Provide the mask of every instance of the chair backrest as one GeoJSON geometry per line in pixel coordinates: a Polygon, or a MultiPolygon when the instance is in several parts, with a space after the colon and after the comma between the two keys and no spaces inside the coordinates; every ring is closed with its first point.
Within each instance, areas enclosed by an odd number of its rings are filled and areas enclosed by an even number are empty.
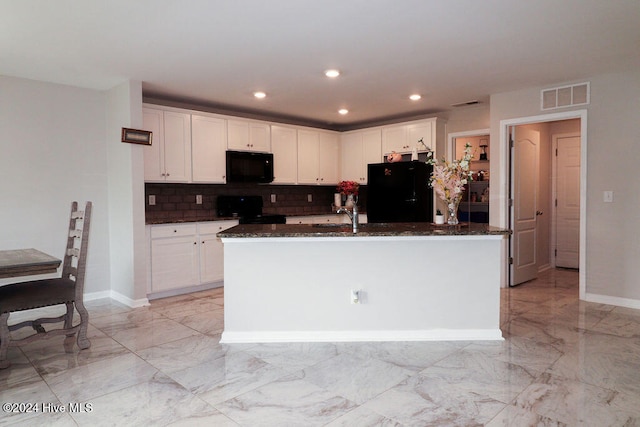
{"type": "Polygon", "coordinates": [[[86,267],[87,250],[88,244],[92,206],[92,202],[87,202],[84,211],[78,210],[78,203],[74,201],[71,207],[71,211],[67,243],[64,259],[62,273],[62,278],[69,278],[76,282],[75,291],[75,296],[76,300],[82,300],[86,267]]]}

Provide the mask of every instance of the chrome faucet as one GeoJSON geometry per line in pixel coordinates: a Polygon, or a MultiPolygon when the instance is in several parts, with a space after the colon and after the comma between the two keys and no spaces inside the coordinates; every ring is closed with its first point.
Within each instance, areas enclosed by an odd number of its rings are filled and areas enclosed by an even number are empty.
{"type": "Polygon", "coordinates": [[[346,213],[352,222],[352,227],[353,233],[357,233],[358,231],[359,221],[359,217],[357,205],[358,204],[354,204],[353,207],[352,211],[343,207],[339,209],[338,209],[336,213],[339,214],[346,213]]]}

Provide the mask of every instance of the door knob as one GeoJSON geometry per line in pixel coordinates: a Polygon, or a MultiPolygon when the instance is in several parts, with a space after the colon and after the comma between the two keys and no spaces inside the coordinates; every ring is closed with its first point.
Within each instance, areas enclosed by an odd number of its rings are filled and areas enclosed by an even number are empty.
{"type": "Polygon", "coordinates": [[[536,216],[538,216],[543,215],[543,211],[536,211],[536,216]]]}

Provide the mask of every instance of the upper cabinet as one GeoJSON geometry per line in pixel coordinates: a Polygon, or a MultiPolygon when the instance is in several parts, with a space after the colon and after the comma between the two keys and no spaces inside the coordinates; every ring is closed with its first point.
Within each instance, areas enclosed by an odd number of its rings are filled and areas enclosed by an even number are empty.
{"type": "Polygon", "coordinates": [[[394,151],[400,153],[409,153],[415,148],[419,151],[425,151],[425,146],[437,152],[436,142],[439,141],[444,145],[444,121],[434,118],[422,120],[409,122],[401,124],[383,127],[382,130],[382,150],[384,155],[394,151]],[[424,146],[418,142],[421,138],[424,144],[424,146]]]}
{"type": "Polygon", "coordinates": [[[192,115],[191,121],[192,125],[192,169],[193,182],[206,183],[226,183],[226,160],[225,153],[227,144],[226,125],[226,120],[219,118],[200,115],[192,115]]]}
{"type": "Polygon", "coordinates": [[[144,147],[144,171],[145,181],[154,182],[191,182],[191,116],[185,113],[147,108],[143,108],[143,128],[153,132],[153,145],[144,147]]]}
{"type": "Polygon", "coordinates": [[[249,151],[270,152],[271,146],[270,124],[257,122],[238,120],[228,120],[227,123],[228,138],[227,145],[230,150],[249,151]]]}
{"type": "Polygon", "coordinates": [[[367,174],[368,164],[373,163],[380,163],[382,160],[381,137],[381,129],[368,129],[363,130],[348,132],[341,135],[341,180],[350,180],[365,184],[367,183],[367,174]]]}
{"type": "Polygon", "coordinates": [[[339,158],[340,152],[339,139],[337,133],[303,129],[298,130],[298,184],[310,184],[329,185],[336,184],[339,179],[339,158]]]}
{"type": "Polygon", "coordinates": [[[297,129],[283,126],[271,125],[271,150],[274,156],[274,184],[297,184],[298,159],[297,140],[297,129]]]}

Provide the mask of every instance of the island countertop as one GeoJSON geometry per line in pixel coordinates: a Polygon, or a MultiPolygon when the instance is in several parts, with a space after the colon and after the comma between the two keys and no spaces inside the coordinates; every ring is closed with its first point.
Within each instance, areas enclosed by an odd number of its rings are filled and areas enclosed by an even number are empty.
{"type": "Polygon", "coordinates": [[[360,224],[357,233],[353,233],[351,224],[245,224],[232,227],[217,234],[221,238],[279,238],[283,237],[292,238],[298,237],[302,238],[325,237],[370,237],[393,236],[478,236],[501,235],[509,234],[508,230],[477,223],[465,223],[454,226],[415,222],[413,223],[368,223],[360,224]]]}

